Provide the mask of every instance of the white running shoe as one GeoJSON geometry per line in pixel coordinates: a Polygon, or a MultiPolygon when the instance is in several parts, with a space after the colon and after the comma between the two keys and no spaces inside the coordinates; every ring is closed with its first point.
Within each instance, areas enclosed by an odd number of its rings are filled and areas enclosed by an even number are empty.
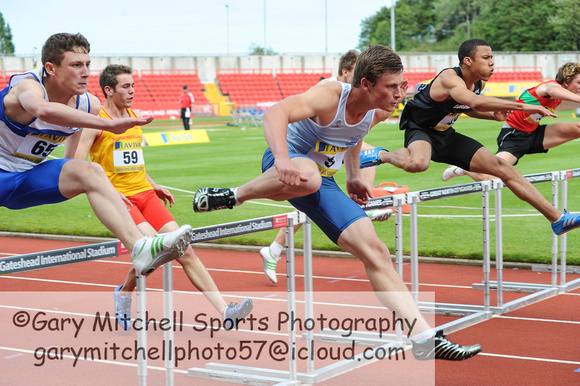
{"type": "Polygon", "coordinates": [[[268,278],[271,281],[275,284],[277,283],[276,270],[277,262],[278,260],[272,256],[270,252],[269,247],[265,247],[260,250],[260,254],[262,258],[263,264],[263,269],[265,274],[268,278]]]}
{"type": "Polygon", "coordinates": [[[367,216],[372,220],[370,221],[386,221],[390,218],[393,213],[393,209],[388,208],[385,208],[381,209],[374,209],[367,211],[366,212],[367,216]]]}
{"type": "Polygon", "coordinates": [[[177,258],[183,255],[190,244],[192,239],[192,227],[189,225],[183,225],[177,230],[172,232],[160,234],[152,237],[147,236],[139,240],[135,244],[131,254],[134,267],[138,275],[147,276],[160,266],[177,258]]]}
{"type": "Polygon", "coordinates": [[[464,175],[463,171],[464,170],[454,165],[449,165],[445,170],[442,175],[442,179],[443,181],[447,181],[454,177],[456,177],[464,175]]]}
{"type": "Polygon", "coordinates": [[[125,330],[131,330],[131,306],[132,300],[131,296],[121,296],[120,291],[124,285],[118,285],[114,290],[115,311],[116,319],[120,326],[125,330]]]}

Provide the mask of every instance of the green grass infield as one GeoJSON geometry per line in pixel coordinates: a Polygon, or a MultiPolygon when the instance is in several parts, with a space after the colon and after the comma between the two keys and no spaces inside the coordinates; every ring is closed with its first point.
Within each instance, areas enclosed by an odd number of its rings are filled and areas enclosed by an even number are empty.
{"type": "MultiPolygon", "coordinates": [[[[261,172],[261,158],[266,146],[262,128],[227,125],[227,119],[195,119],[192,129],[206,129],[210,139],[209,143],[187,144],[144,148],[147,171],[157,183],[170,188],[177,202],[170,210],[178,223],[201,227],[290,212],[294,209],[286,202],[259,200],[232,209],[200,214],[192,211],[192,195],[199,187],[234,187],[249,181],[261,172]]],[[[481,259],[483,247],[482,226],[482,194],[476,193],[419,203],[418,240],[419,254],[423,256],[454,257],[481,259]]],[[[114,237],[95,216],[84,194],[66,202],[15,211],[0,207],[0,231],[114,237]]],[[[515,197],[509,190],[503,189],[503,253],[505,261],[551,263],[551,246],[552,234],[549,222],[529,205],[515,197]]],[[[376,182],[395,182],[415,191],[473,182],[467,177],[459,177],[446,182],[441,181],[441,174],[447,165],[432,162],[430,167],[425,173],[411,174],[390,165],[378,166],[376,182]]],[[[580,167],[578,160],[578,139],[550,150],[548,154],[527,155],[516,165],[521,174],[567,170],[580,167]]],[[[493,152],[497,150],[496,138],[501,126],[500,122],[462,118],[454,125],[457,130],[480,141],[493,152]]],[[[383,123],[376,126],[364,140],[371,144],[393,150],[403,146],[403,133],[394,123],[383,123]]],[[[219,243],[264,246],[272,242],[277,229],[215,241],[219,243]]],[[[580,229],[567,234],[567,264],[580,264],[580,229]]],[[[374,226],[379,236],[393,253],[395,237],[394,220],[375,222],[374,226]]],[[[571,212],[580,212],[580,179],[571,179],[568,184],[568,207],[571,212]]],[[[313,224],[313,249],[318,250],[339,250],[317,227],[313,224]]],[[[180,120],[169,121],[156,121],[144,128],[146,132],[182,130],[180,120]]],[[[551,202],[552,183],[541,183],[533,185],[551,202]]],[[[403,240],[404,253],[409,253],[409,221],[405,214],[403,240]]],[[[491,219],[491,255],[495,259],[495,221],[491,219]]],[[[558,121],[574,121],[572,111],[560,111],[558,121]]],[[[343,168],[335,177],[339,185],[344,187],[345,172],[343,168]]],[[[490,214],[494,215],[494,193],[490,197],[490,214]]],[[[302,245],[302,234],[300,230],[296,237],[297,247],[302,245]]],[[[62,146],[52,154],[56,157],[63,157],[62,146]]],[[[555,122],[550,118],[545,118],[546,123],[555,122]]]]}

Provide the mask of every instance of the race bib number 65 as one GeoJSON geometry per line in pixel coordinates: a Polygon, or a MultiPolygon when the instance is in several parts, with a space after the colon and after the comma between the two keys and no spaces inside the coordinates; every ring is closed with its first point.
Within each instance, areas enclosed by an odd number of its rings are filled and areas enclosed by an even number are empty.
{"type": "Polygon", "coordinates": [[[28,134],[22,141],[14,154],[15,157],[21,158],[37,164],[41,162],[48,157],[53,150],[66,140],[67,136],[63,136],[50,134],[28,134]]]}

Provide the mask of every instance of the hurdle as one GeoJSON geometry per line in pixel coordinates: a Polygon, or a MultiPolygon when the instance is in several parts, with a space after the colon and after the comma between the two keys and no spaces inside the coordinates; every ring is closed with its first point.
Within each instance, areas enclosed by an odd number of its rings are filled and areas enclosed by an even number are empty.
{"type": "Polygon", "coordinates": [[[0,275],[30,271],[88,261],[114,257],[128,253],[128,251],[119,240],[105,242],[84,246],[66,248],[42,252],[5,257],[0,260],[0,275]]]}
{"type": "MultiPolygon", "coordinates": [[[[370,348],[373,352],[372,360],[360,353],[349,359],[344,359],[329,365],[315,369],[314,357],[307,357],[306,362],[306,372],[297,372],[297,359],[293,356],[288,359],[288,370],[279,370],[212,362],[205,364],[205,368],[193,367],[188,370],[188,376],[199,379],[212,380],[255,385],[286,385],[315,384],[379,360],[379,355],[373,355],[381,350],[398,349],[404,350],[408,348],[409,339],[403,336],[400,330],[393,334],[383,334],[383,338],[372,337],[370,333],[352,331],[353,335],[347,339],[339,337],[345,331],[335,330],[316,333],[308,331],[301,335],[302,341],[341,344],[354,344],[370,348]]],[[[296,311],[296,291],[294,261],[295,254],[293,225],[300,223],[304,224],[303,230],[304,244],[303,252],[304,258],[304,299],[305,319],[312,318],[314,314],[313,289],[312,257],[311,224],[310,219],[300,212],[287,213],[286,243],[287,308],[289,313],[296,311]],[[298,213],[298,218],[291,216],[298,213]]],[[[370,202],[363,209],[379,209],[395,206],[395,216],[400,223],[402,219],[402,201],[400,197],[386,196],[369,200],[370,202]]],[[[216,227],[233,226],[239,223],[232,223],[209,227],[194,229],[194,235],[203,235],[215,232],[216,227]]],[[[398,242],[397,259],[397,268],[401,273],[403,263],[402,244],[398,242]]],[[[204,237],[194,236],[193,243],[203,241],[213,240],[220,237],[204,237]]],[[[293,331],[289,329],[288,334],[288,340],[291,347],[296,343],[293,331]]]]}
{"type": "MultiPolygon", "coordinates": [[[[288,312],[295,311],[296,307],[294,273],[294,251],[293,226],[299,224],[304,224],[305,258],[309,260],[311,281],[311,250],[310,220],[301,212],[293,212],[286,214],[269,216],[218,225],[192,229],[192,244],[245,234],[286,227],[287,242],[288,312]]],[[[130,253],[119,240],[94,244],[7,257],[0,259],[0,274],[5,275],[82,262],[120,256],[130,253]]],[[[173,325],[172,266],[172,261],[163,265],[163,312],[169,326],[164,331],[165,344],[170,346],[174,339],[173,325]]],[[[137,275],[136,302],[136,315],[138,319],[145,320],[147,307],[146,296],[146,276],[137,275]]],[[[138,381],[140,385],[147,385],[147,355],[137,355],[137,369],[138,381]]],[[[165,357],[166,385],[174,385],[174,363],[170,356],[165,357]]],[[[147,329],[142,328],[137,331],[137,347],[142,353],[147,351],[147,329]]],[[[296,362],[291,361],[288,374],[290,379],[297,379],[296,362]]],[[[270,377],[270,383],[296,384],[283,379],[270,377]]],[[[289,333],[289,345],[296,341],[294,334],[289,333]]]]}
{"type": "MultiPolygon", "coordinates": [[[[558,236],[552,233],[552,267],[538,266],[531,267],[536,271],[552,272],[552,284],[520,283],[504,282],[503,277],[502,197],[500,192],[506,186],[498,179],[490,181],[483,181],[407,193],[393,196],[397,212],[406,202],[410,207],[410,245],[411,289],[413,293],[417,293],[419,284],[418,261],[417,204],[422,202],[465,194],[482,193],[482,210],[483,254],[482,265],[484,278],[482,283],[472,284],[473,289],[483,290],[483,305],[457,304],[446,303],[424,304],[419,303],[419,307],[422,311],[445,315],[462,316],[457,320],[436,328],[452,332],[486,320],[495,315],[503,314],[564,292],[580,287],[580,278],[570,282],[566,282],[566,234],[560,236],[560,268],[557,267],[558,253],[558,236]],[[497,281],[490,280],[491,263],[490,254],[490,205],[489,194],[491,190],[495,193],[496,230],[495,234],[496,246],[496,265],[497,281]],[[531,292],[531,294],[505,304],[503,302],[503,291],[531,292]],[[497,291],[497,306],[490,306],[490,294],[493,290],[497,291]],[[560,274],[560,284],[557,283],[558,270],[560,274]]],[[[558,182],[562,181],[562,208],[567,208],[568,179],[580,177],[580,169],[531,174],[523,176],[532,183],[552,182],[552,204],[558,208],[558,182]]],[[[402,243],[399,238],[403,231],[397,228],[402,227],[401,217],[396,217],[396,245],[402,243]]],[[[395,247],[397,262],[400,254],[397,246],[395,247]]]]}
{"type": "MultiPolygon", "coordinates": [[[[305,256],[310,253],[309,259],[311,262],[311,244],[310,221],[302,212],[292,212],[286,214],[263,217],[192,229],[191,233],[192,239],[191,244],[210,241],[239,235],[259,232],[273,229],[286,228],[287,245],[287,290],[288,310],[289,314],[296,310],[294,264],[294,225],[304,224],[304,233],[305,256]]],[[[164,292],[163,303],[164,315],[170,326],[164,332],[165,343],[168,351],[174,339],[173,321],[172,272],[171,261],[163,266],[163,282],[164,292]]],[[[241,375],[221,370],[203,369],[188,369],[188,376],[206,379],[232,380],[247,379],[247,374],[241,375]]],[[[145,318],[146,309],[146,276],[137,275],[137,317],[145,318]]],[[[138,369],[139,385],[147,385],[147,357],[138,357],[138,369]]],[[[174,385],[174,363],[170,357],[165,357],[166,385],[174,385]]],[[[257,378],[260,384],[268,383],[277,384],[296,384],[294,380],[287,383],[287,379],[260,376],[257,378]]],[[[138,334],[139,347],[147,347],[147,331],[141,329],[138,334]]],[[[288,376],[291,380],[297,379],[296,361],[290,361],[288,376]]],[[[289,345],[295,344],[295,336],[289,330],[289,345]]]]}
{"type": "MultiPolygon", "coordinates": [[[[567,292],[580,286],[578,279],[567,283],[566,276],[567,273],[580,273],[580,268],[575,268],[575,269],[567,267],[566,257],[567,245],[567,234],[560,235],[560,265],[558,268],[555,261],[553,261],[551,266],[539,265],[532,266],[532,270],[538,272],[552,272],[553,276],[552,285],[556,284],[555,274],[557,270],[559,270],[560,276],[560,283],[558,287],[561,292],[567,292]]],[[[569,179],[580,177],[580,169],[569,169],[571,170],[560,171],[559,178],[561,182],[561,201],[563,209],[567,209],[568,201],[568,183],[569,179]]]]}
{"type": "MultiPolygon", "coordinates": [[[[409,218],[410,236],[410,258],[411,280],[411,290],[414,294],[419,292],[418,235],[418,203],[462,195],[476,193],[482,193],[483,260],[484,286],[489,282],[490,263],[489,212],[489,182],[476,182],[465,184],[406,193],[406,200],[410,208],[409,218]]],[[[418,302],[419,309],[423,312],[430,312],[441,315],[462,316],[459,319],[436,328],[438,330],[443,330],[448,333],[470,326],[489,319],[492,315],[489,304],[489,289],[487,285],[484,291],[484,305],[457,304],[447,303],[430,303],[418,302]]],[[[396,223],[396,226],[403,226],[396,223]]]]}
{"type": "MultiPolygon", "coordinates": [[[[205,242],[237,235],[257,232],[286,227],[286,242],[287,246],[286,257],[287,292],[287,309],[289,314],[296,312],[294,257],[295,253],[294,240],[294,225],[304,224],[303,236],[304,240],[304,259],[311,263],[312,257],[310,220],[301,212],[293,212],[285,214],[242,221],[192,229],[192,243],[205,242]]],[[[301,384],[298,380],[297,365],[295,358],[289,361],[289,370],[283,372],[271,370],[213,363],[208,363],[205,368],[189,368],[188,377],[210,380],[217,380],[236,383],[255,384],[271,384],[290,385],[301,384]]],[[[288,330],[288,344],[292,347],[296,342],[295,334],[288,330]]],[[[308,302],[306,306],[306,312],[312,309],[312,303],[308,302]]],[[[311,268],[310,270],[310,283],[312,279],[311,268]]]]}
{"type": "MultiPolygon", "coordinates": [[[[105,242],[89,245],[66,248],[7,257],[0,259],[0,275],[18,273],[71,264],[116,257],[122,255],[130,253],[119,240],[105,242]]],[[[137,317],[144,318],[146,308],[145,291],[145,278],[137,275],[137,317]]],[[[147,359],[138,355],[138,377],[140,385],[146,385],[147,373],[147,359]]],[[[137,345],[139,349],[147,349],[147,337],[145,329],[141,329],[137,334],[137,345]]]]}
{"type": "MultiPolygon", "coordinates": [[[[366,210],[395,206],[395,269],[402,277],[403,255],[403,221],[402,206],[407,203],[410,207],[410,246],[411,290],[419,307],[422,312],[446,315],[461,316],[457,320],[436,327],[436,330],[443,330],[450,333],[490,319],[495,315],[502,314],[556,295],[563,291],[580,287],[580,279],[567,284],[562,276],[560,288],[547,287],[530,284],[529,289],[534,288],[534,293],[503,305],[502,291],[514,288],[514,283],[503,283],[503,268],[501,216],[502,208],[501,189],[506,188],[500,180],[493,180],[443,187],[372,199],[362,208],[366,210]],[[483,305],[419,302],[417,296],[419,287],[418,256],[418,203],[432,200],[479,192],[482,196],[482,229],[483,257],[482,264],[484,280],[481,285],[473,285],[474,289],[483,288],[483,305]],[[497,281],[490,281],[491,268],[490,195],[491,190],[495,192],[496,229],[496,261],[497,281]],[[498,291],[498,306],[491,306],[491,293],[494,289],[498,291]]],[[[315,371],[312,363],[308,363],[307,372],[296,374],[292,367],[288,372],[214,363],[208,363],[205,369],[190,368],[189,375],[198,378],[211,379],[248,384],[272,384],[265,380],[281,384],[314,384],[364,365],[356,361],[340,361],[315,371]]],[[[558,180],[565,180],[562,176],[580,176],[580,169],[575,171],[542,173],[523,176],[533,183],[551,181],[553,185],[552,203],[557,206],[558,180]]],[[[356,340],[358,345],[365,345],[369,347],[390,347],[407,343],[402,337],[396,335],[387,337],[389,342],[370,337],[367,333],[354,331],[351,338],[356,340]]],[[[303,336],[303,340],[315,339],[315,341],[338,344],[347,344],[346,340],[340,337],[342,331],[324,331],[317,334],[303,336]]],[[[307,270],[308,264],[305,252],[305,288],[311,288],[311,279],[307,270]]],[[[287,254],[287,272],[294,272],[290,264],[291,262],[287,254]]],[[[565,245],[562,249],[562,267],[565,267],[565,245]]],[[[294,288],[293,279],[288,275],[289,287],[294,288]]],[[[287,246],[292,239],[292,235],[287,234],[287,246]]],[[[305,312],[311,312],[310,304],[305,312]]],[[[557,242],[558,238],[553,236],[553,242],[557,242]]],[[[558,258],[553,252],[553,260],[558,258]]],[[[563,188],[563,198],[566,192],[563,188]]],[[[292,257],[294,251],[289,251],[292,257]]]]}
{"type": "MultiPolygon", "coordinates": [[[[498,281],[489,283],[493,289],[496,289],[498,294],[498,305],[503,313],[513,309],[512,307],[518,304],[517,301],[504,306],[502,295],[503,291],[535,293],[536,297],[541,296],[543,290],[548,294],[554,291],[561,293],[580,287],[580,279],[569,282],[566,279],[566,274],[568,270],[566,265],[567,239],[567,233],[559,236],[552,234],[552,258],[551,265],[536,265],[532,266],[532,271],[541,272],[551,272],[552,284],[502,282],[501,273],[501,265],[503,261],[503,255],[497,254],[496,261],[498,265],[498,281]],[[560,242],[560,265],[558,268],[558,238],[560,242]],[[560,284],[558,284],[558,271],[560,274],[560,284]]],[[[580,177],[580,169],[573,169],[557,172],[540,173],[525,176],[531,183],[552,182],[552,204],[558,208],[558,182],[560,182],[561,188],[561,206],[563,210],[567,210],[568,200],[568,179],[580,177]]],[[[494,180],[494,188],[496,192],[496,206],[501,203],[501,189],[504,187],[500,180],[494,180]]],[[[496,226],[496,240],[501,240],[501,226],[496,226]]],[[[480,285],[474,283],[474,288],[480,289],[480,285]]],[[[531,295],[530,299],[535,298],[531,295]]]]}

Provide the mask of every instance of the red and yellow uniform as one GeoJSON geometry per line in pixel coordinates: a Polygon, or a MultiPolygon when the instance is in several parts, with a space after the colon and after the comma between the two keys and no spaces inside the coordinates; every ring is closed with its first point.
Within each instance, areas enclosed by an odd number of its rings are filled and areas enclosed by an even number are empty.
{"type": "MultiPolygon", "coordinates": [[[[132,217],[136,224],[148,222],[157,230],[170,221],[174,220],[170,213],[156,194],[147,179],[142,147],[142,130],[141,126],[136,126],[121,134],[117,134],[106,131],[102,131],[91,147],[89,154],[92,161],[98,163],[102,166],[115,189],[125,195],[132,202],[133,207],[126,203],[132,217]]],[[[113,119],[102,108],[98,116],[108,119],[113,119]]],[[[137,117],[129,107],[127,111],[131,117],[137,117]]]]}

